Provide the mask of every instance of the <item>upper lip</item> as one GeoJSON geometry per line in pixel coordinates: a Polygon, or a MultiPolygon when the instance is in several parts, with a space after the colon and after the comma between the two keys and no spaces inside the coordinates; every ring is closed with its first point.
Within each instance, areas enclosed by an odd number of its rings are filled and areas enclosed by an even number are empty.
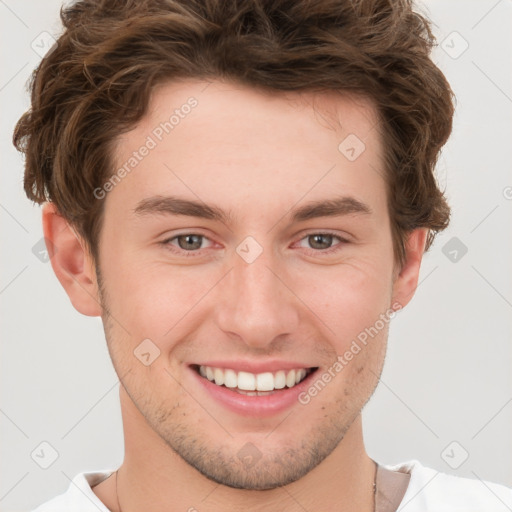
{"type": "Polygon", "coordinates": [[[212,360],[193,364],[192,366],[206,366],[223,369],[231,369],[235,371],[242,371],[256,374],[268,372],[275,372],[282,370],[302,369],[315,368],[313,365],[300,362],[277,360],[258,361],[238,360],[212,360]]]}

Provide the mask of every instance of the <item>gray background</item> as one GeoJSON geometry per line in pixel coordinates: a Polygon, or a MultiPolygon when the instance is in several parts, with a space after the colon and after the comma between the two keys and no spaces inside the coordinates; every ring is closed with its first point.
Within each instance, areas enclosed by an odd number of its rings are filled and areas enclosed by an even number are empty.
{"type": "MultiPolygon", "coordinates": [[[[511,151],[512,97],[510,28],[512,19],[512,1],[437,0],[423,2],[421,10],[430,14],[440,46],[433,55],[458,96],[454,132],[440,159],[437,173],[454,210],[451,225],[424,258],[417,296],[392,322],[388,355],[380,386],[364,412],[366,446],[370,456],[383,464],[415,459],[444,472],[512,485],[512,459],[511,312],[512,196],[511,151]]],[[[22,160],[10,143],[14,123],[29,104],[24,85],[45,47],[48,33],[58,35],[60,0],[28,1],[0,0],[1,73],[0,77],[2,182],[0,200],[2,236],[0,295],[2,321],[0,430],[1,450],[0,511],[25,511],[65,490],[77,472],[117,467],[122,462],[123,444],[117,380],[107,352],[100,320],[77,314],[38,248],[42,234],[39,206],[33,206],[22,193],[22,160]],[[46,470],[39,466],[52,462],[52,450],[40,442],[49,442],[59,457],[46,470]]]]}

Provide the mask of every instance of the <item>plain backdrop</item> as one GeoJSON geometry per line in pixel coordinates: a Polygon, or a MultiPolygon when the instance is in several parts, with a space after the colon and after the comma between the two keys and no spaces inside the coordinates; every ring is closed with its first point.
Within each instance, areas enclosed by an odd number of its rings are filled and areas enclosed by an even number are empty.
{"type": "MultiPolygon", "coordinates": [[[[440,0],[423,2],[419,8],[430,16],[439,44],[433,57],[446,75],[458,98],[453,134],[440,159],[437,173],[453,209],[451,225],[424,257],[416,298],[392,321],[387,359],[380,385],[364,411],[365,440],[369,456],[386,465],[414,459],[440,471],[512,485],[512,396],[511,347],[512,317],[512,219],[511,130],[512,118],[511,41],[512,3],[508,0],[440,0]]],[[[109,358],[100,319],[82,316],[74,310],[41,251],[41,208],[28,202],[22,190],[23,160],[10,143],[14,124],[30,103],[24,86],[49,37],[59,33],[59,0],[31,1],[0,0],[1,65],[0,69],[1,135],[1,186],[0,190],[1,250],[0,300],[1,310],[0,511],[25,511],[65,490],[75,473],[117,467],[123,459],[123,443],[117,379],[109,358]]]]}

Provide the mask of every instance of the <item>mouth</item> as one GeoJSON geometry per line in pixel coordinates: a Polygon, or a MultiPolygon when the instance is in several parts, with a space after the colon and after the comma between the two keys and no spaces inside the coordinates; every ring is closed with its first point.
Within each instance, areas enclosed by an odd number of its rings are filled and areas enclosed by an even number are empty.
{"type": "Polygon", "coordinates": [[[244,371],[237,371],[233,369],[198,365],[193,365],[194,370],[203,378],[213,383],[217,386],[226,388],[234,392],[248,396],[266,396],[281,390],[293,388],[302,382],[312,373],[317,370],[317,367],[305,368],[300,368],[288,370],[279,370],[274,372],[252,373],[244,371]]]}
{"type": "Polygon", "coordinates": [[[188,365],[187,379],[191,379],[190,383],[200,394],[211,415],[214,411],[213,407],[217,405],[224,411],[229,411],[239,417],[245,417],[255,419],[271,418],[293,407],[305,407],[299,398],[312,384],[315,374],[319,371],[319,367],[297,367],[289,362],[281,364],[275,361],[268,364],[255,364],[247,362],[237,362],[237,369],[229,368],[229,363],[194,364],[188,365]]]}

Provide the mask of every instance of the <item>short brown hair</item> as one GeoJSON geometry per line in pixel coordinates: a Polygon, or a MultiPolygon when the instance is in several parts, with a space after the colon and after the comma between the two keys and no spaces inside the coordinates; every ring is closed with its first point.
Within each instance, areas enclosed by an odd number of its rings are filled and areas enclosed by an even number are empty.
{"type": "Polygon", "coordinates": [[[429,58],[434,41],[428,20],[413,11],[411,0],[81,0],[60,12],[65,29],[56,46],[34,72],[31,83],[32,108],[19,119],[14,135],[14,145],[27,156],[24,185],[28,197],[36,202],[52,201],[62,216],[76,228],[96,258],[104,202],[97,199],[93,193],[112,173],[111,149],[117,135],[134,127],[146,111],[151,91],[156,84],[183,78],[211,79],[220,78],[271,91],[336,91],[358,93],[373,100],[379,114],[385,158],[388,203],[396,262],[401,266],[405,256],[405,242],[409,232],[418,227],[429,228],[427,250],[437,233],[448,225],[450,210],[435,178],[434,171],[439,152],[451,132],[453,112],[453,94],[443,74],[429,58]]]}

